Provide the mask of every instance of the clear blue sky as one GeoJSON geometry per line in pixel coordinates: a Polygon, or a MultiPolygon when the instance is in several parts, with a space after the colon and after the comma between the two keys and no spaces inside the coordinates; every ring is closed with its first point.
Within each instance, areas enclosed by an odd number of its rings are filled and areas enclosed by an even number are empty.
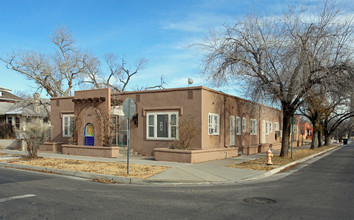
{"type": "MultiPolygon", "coordinates": [[[[271,0],[181,0],[138,0],[133,1],[105,0],[0,0],[0,57],[5,56],[13,51],[23,51],[32,50],[52,54],[54,46],[50,42],[50,37],[58,25],[63,25],[71,30],[78,46],[82,49],[88,51],[101,58],[107,53],[113,53],[119,56],[125,56],[129,64],[134,64],[141,56],[148,60],[146,67],[131,82],[129,90],[133,90],[138,86],[158,84],[160,75],[165,77],[168,88],[181,87],[187,86],[187,77],[193,78],[196,86],[201,85],[211,87],[201,74],[201,54],[197,54],[194,50],[187,49],[186,46],[205,37],[210,29],[220,28],[225,23],[231,23],[236,19],[251,13],[265,13],[269,15],[274,15],[286,9],[288,4],[296,2],[302,4],[308,2],[303,0],[293,1],[271,0]]],[[[26,91],[30,93],[34,92],[32,81],[28,81],[18,73],[6,69],[2,62],[0,68],[0,86],[14,90],[26,91]]],[[[226,87],[217,89],[229,93],[235,94],[234,90],[226,87]]],[[[310,4],[324,4],[322,0],[309,0],[310,4]]],[[[348,0],[344,0],[348,6],[347,10],[353,10],[353,4],[348,0]]]]}

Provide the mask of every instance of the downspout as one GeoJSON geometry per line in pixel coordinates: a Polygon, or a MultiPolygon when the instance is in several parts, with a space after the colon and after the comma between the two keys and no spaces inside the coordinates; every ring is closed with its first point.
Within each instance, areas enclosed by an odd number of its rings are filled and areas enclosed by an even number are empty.
{"type": "Polygon", "coordinates": [[[223,94],[224,98],[223,96],[224,100],[224,148],[227,148],[226,141],[226,96],[224,95],[223,94]]]}
{"type": "Polygon", "coordinates": [[[261,122],[261,105],[259,105],[259,121],[258,119],[259,124],[258,129],[259,131],[258,135],[259,133],[258,138],[259,136],[258,140],[259,138],[259,143],[258,143],[260,146],[261,142],[261,134],[262,136],[261,131],[261,127],[263,124],[261,122]]]}

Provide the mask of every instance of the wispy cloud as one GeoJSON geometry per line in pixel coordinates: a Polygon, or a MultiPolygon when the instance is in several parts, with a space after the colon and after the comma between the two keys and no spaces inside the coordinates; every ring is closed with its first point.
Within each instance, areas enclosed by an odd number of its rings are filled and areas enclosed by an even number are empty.
{"type": "Polygon", "coordinates": [[[225,15],[210,13],[202,13],[198,14],[192,14],[188,16],[184,19],[180,21],[175,21],[177,22],[171,21],[162,23],[162,29],[166,30],[170,30],[188,32],[206,32],[211,28],[216,26],[217,25],[221,25],[229,20],[233,19],[231,18],[233,17],[225,15]]]}

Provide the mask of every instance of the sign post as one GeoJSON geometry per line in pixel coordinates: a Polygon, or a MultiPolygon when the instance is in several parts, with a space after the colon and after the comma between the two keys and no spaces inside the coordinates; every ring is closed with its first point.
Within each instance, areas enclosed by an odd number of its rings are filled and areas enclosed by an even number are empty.
{"type": "Polygon", "coordinates": [[[290,131],[291,137],[290,136],[291,140],[291,161],[293,158],[293,136],[294,132],[293,128],[294,130],[294,125],[295,119],[293,116],[291,119],[291,127],[290,131]]]}
{"type": "Polygon", "coordinates": [[[132,99],[130,98],[128,98],[124,101],[123,106],[123,111],[125,115],[125,117],[127,117],[128,122],[128,126],[127,143],[127,175],[129,175],[129,163],[130,145],[130,119],[132,118],[136,111],[136,105],[132,99]]]}

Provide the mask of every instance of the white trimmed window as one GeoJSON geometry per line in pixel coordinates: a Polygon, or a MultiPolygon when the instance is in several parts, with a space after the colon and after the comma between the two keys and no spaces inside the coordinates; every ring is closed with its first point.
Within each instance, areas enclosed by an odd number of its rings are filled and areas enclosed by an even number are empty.
{"type": "Polygon", "coordinates": [[[246,119],[244,116],[242,119],[242,132],[246,132],[247,130],[247,124],[246,119]]]}
{"type": "Polygon", "coordinates": [[[269,123],[270,122],[266,121],[266,135],[269,135],[269,123]]]}
{"type": "Polygon", "coordinates": [[[269,129],[270,133],[274,131],[273,130],[272,122],[269,122],[269,129]]]}
{"type": "Polygon", "coordinates": [[[279,123],[278,122],[274,122],[274,129],[275,131],[279,131],[279,123]]]}
{"type": "Polygon", "coordinates": [[[146,116],[147,122],[147,139],[160,140],[173,140],[178,139],[178,112],[161,112],[157,113],[147,113],[147,118],[146,116]]]}
{"type": "Polygon", "coordinates": [[[62,131],[63,137],[72,137],[73,133],[74,125],[74,115],[70,114],[64,114],[62,118],[62,131]]]}
{"type": "Polygon", "coordinates": [[[208,115],[208,134],[211,135],[219,135],[220,119],[220,118],[218,114],[210,113],[208,115]]]}
{"type": "Polygon", "coordinates": [[[237,135],[241,135],[241,118],[240,117],[236,117],[236,133],[237,135]]]}
{"type": "Polygon", "coordinates": [[[257,135],[257,120],[255,119],[250,119],[250,134],[253,135],[257,135]]]}

